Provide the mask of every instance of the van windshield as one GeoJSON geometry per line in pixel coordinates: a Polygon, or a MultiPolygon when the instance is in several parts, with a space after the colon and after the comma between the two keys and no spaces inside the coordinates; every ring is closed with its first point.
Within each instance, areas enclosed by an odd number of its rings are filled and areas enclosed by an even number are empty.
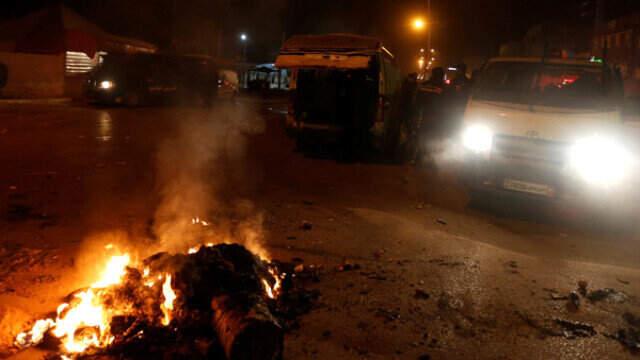
{"type": "Polygon", "coordinates": [[[477,85],[474,90],[474,98],[482,100],[507,102],[545,106],[575,108],[585,108],[594,109],[612,106],[612,87],[608,84],[612,81],[606,76],[605,67],[556,64],[547,64],[524,62],[495,62],[488,65],[483,72],[477,85]]]}

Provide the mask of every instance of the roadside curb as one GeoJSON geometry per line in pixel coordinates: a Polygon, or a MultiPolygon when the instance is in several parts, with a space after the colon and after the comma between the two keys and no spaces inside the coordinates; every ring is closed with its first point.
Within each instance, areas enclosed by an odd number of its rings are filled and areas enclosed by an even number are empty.
{"type": "Polygon", "coordinates": [[[34,104],[38,105],[57,104],[70,104],[73,100],[70,98],[52,98],[30,99],[19,99],[0,99],[0,105],[24,104],[34,104]]]}

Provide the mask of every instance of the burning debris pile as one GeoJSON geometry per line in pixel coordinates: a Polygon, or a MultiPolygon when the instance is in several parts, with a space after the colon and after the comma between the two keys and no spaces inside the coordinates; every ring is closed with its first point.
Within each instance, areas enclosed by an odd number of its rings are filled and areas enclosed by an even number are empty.
{"type": "Polygon", "coordinates": [[[290,275],[279,271],[279,266],[261,259],[240,245],[234,244],[205,245],[186,254],[158,253],[142,261],[139,266],[134,266],[127,254],[112,257],[102,277],[88,288],[70,294],[51,317],[36,321],[30,330],[18,334],[15,342],[18,347],[38,346],[54,350],[64,358],[97,355],[122,355],[128,358],[173,357],[189,358],[274,359],[281,357],[283,349],[283,328],[291,318],[287,314],[287,299],[299,298],[301,289],[292,287],[290,275]]]}

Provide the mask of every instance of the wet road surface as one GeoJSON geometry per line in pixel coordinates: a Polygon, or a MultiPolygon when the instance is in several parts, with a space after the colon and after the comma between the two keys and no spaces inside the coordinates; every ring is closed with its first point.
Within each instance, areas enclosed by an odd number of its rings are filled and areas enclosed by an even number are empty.
{"type": "MultiPolygon", "coordinates": [[[[2,195],[0,227],[0,346],[0,350],[12,353],[6,346],[23,323],[54,309],[64,295],[86,284],[101,255],[100,244],[113,241],[140,242],[152,237],[176,247],[184,245],[171,236],[182,229],[168,219],[195,216],[249,224],[271,257],[288,260],[294,257],[323,268],[317,288],[322,294],[315,309],[301,320],[300,328],[287,334],[285,358],[349,359],[354,358],[388,359],[439,358],[632,358],[633,354],[610,336],[631,326],[624,313],[640,315],[640,248],[636,234],[592,228],[588,219],[575,220],[562,214],[540,217],[538,207],[526,203],[522,209],[498,202],[491,210],[466,207],[469,198],[446,165],[435,171],[409,165],[345,163],[302,156],[284,133],[278,110],[284,105],[275,100],[244,99],[235,104],[220,104],[212,109],[180,108],[99,109],[80,106],[10,106],[0,110],[0,191],[2,195]],[[567,296],[578,288],[578,281],[587,281],[588,289],[577,310],[567,306],[567,296]],[[592,325],[594,333],[576,335],[566,321],[592,325]],[[588,298],[591,291],[611,288],[613,296],[593,301],[588,298]],[[359,269],[344,272],[343,264],[357,264],[359,269]],[[313,225],[304,230],[303,221],[313,225]]],[[[12,354],[17,358],[37,358],[41,355],[33,350],[12,354]]]]}

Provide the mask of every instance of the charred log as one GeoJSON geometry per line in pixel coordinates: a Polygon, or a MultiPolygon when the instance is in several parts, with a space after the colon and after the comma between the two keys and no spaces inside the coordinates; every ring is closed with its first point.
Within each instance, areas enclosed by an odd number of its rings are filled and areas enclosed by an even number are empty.
{"type": "Polygon", "coordinates": [[[234,298],[229,296],[219,296],[212,299],[211,306],[214,312],[213,317],[213,325],[226,356],[231,360],[273,360],[282,358],[284,337],[282,329],[272,315],[263,298],[258,296],[238,296],[234,298]]]}

